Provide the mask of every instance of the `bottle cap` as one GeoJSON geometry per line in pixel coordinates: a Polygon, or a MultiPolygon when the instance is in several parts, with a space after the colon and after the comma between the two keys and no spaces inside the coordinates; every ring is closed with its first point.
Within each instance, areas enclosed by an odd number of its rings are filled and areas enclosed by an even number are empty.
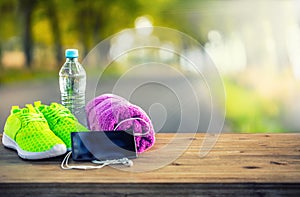
{"type": "Polygon", "coordinates": [[[78,50],[76,49],[66,49],[65,53],[65,57],[68,58],[77,58],[78,56],[78,50]]]}

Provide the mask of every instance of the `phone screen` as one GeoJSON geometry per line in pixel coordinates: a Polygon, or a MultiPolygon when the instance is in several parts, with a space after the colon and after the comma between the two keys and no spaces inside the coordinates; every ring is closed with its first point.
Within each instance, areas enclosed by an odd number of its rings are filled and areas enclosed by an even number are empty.
{"type": "Polygon", "coordinates": [[[132,159],[137,157],[136,150],[135,137],[134,139],[133,131],[92,131],[88,132],[71,132],[72,148],[72,159],[76,161],[83,161],[100,160],[98,161],[117,159],[127,158],[132,159]]]}

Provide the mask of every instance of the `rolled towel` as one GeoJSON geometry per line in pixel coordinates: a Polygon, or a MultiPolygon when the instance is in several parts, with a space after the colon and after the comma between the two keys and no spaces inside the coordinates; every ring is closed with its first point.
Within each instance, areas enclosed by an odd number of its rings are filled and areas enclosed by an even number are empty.
{"type": "Polygon", "coordinates": [[[93,99],[86,105],[86,109],[88,126],[90,130],[108,131],[119,130],[126,130],[131,129],[134,131],[136,143],[137,151],[139,154],[147,150],[153,146],[155,141],[155,133],[150,119],[146,113],[139,107],[130,103],[125,99],[119,96],[111,94],[103,94],[93,99]]]}

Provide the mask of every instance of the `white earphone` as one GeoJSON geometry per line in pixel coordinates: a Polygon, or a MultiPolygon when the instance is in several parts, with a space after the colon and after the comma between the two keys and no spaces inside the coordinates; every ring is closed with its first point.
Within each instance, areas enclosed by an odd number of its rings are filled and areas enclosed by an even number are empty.
{"type": "Polygon", "coordinates": [[[147,135],[150,131],[151,129],[149,123],[144,120],[145,119],[140,118],[136,117],[138,118],[131,118],[125,119],[121,121],[115,126],[114,131],[116,131],[118,127],[124,123],[125,122],[132,120],[139,120],[143,122],[147,125],[148,129],[147,132],[143,133],[134,133],[134,136],[142,136],[147,135]]]}
{"type": "Polygon", "coordinates": [[[133,161],[127,158],[118,159],[112,160],[107,160],[103,161],[93,160],[92,163],[97,164],[101,164],[97,166],[98,165],[93,166],[83,165],[74,166],[76,165],[70,165],[69,166],[68,161],[72,153],[71,150],[65,157],[62,162],[61,164],[61,168],[64,169],[75,169],[82,170],[99,169],[104,167],[104,166],[116,164],[122,164],[129,167],[133,166],[133,161]]]}

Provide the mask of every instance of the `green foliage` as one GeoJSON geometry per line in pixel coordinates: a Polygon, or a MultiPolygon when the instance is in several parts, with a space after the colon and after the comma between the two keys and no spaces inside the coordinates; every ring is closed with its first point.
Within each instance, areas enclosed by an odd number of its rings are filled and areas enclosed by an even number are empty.
{"type": "Polygon", "coordinates": [[[232,80],[225,79],[224,81],[226,92],[226,119],[229,124],[229,127],[235,132],[255,132],[284,132],[283,128],[279,120],[280,116],[280,108],[278,104],[274,101],[270,99],[266,99],[261,97],[258,93],[253,90],[249,88],[240,86],[232,80]]]}
{"type": "Polygon", "coordinates": [[[23,69],[1,69],[0,76],[0,84],[15,82],[31,80],[47,79],[56,78],[57,76],[57,71],[56,70],[50,71],[45,72],[45,70],[30,70],[25,68],[23,69]]]}
{"type": "Polygon", "coordinates": [[[17,6],[16,0],[1,0],[0,3],[0,42],[9,39],[13,36],[14,36],[18,29],[16,25],[16,4],[17,6]]]}
{"type": "MultiPolygon", "coordinates": [[[[48,78],[57,77],[57,70],[49,71],[49,69],[41,70],[35,70],[49,64],[54,58],[57,63],[51,63],[60,67],[62,64],[63,49],[73,47],[79,49],[82,58],[98,43],[102,40],[126,28],[132,28],[137,17],[145,15],[149,16],[154,26],[164,26],[177,29],[191,36],[196,39],[201,43],[207,42],[207,35],[210,30],[220,28],[227,29],[236,18],[231,19],[230,18],[223,19],[219,12],[224,8],[218,6],[217,1],[199,0],[190,0],[188,1],[178,0],[65,0],[0,0],[0,60],[4,50],[9,51],[19,49],[22,45],[27,59],[31,54],[33,57],[33,66],[28,69],[24,68],[20,69],[3,69],[0,61],[0,83],[33,79],[48,78]],[[26,48],[24,40],[24,16],[29,7],[31,11],[29,14],[30,26],[26,31],[31,39],[28,47],[26,48]],[[211,14],[211,5],[215,6],[218,14],[211,14]],[[39,54],[38,51],[43,51],[44,57],[39,54]],[[34,58],[37,54],[41,59],[34,58]]],[[[281,108],[278,102],[261,96],[253,89],[239,85],[235,81],[226,79],[224,82],[227,96],[226,107],[227,114],[226,117],[226,122],[232,131],[241,132],[275,132],[284,131],[283,127],[280,123],[280,114],[281,108]]],[[[124,71],[122,66],[115,64],[108,67],[104,72],[104,77],[114,77],[119,75],[124,71]]],[[[100,71],[95,72],[89,72],[97,74],[100,71]]]]}

